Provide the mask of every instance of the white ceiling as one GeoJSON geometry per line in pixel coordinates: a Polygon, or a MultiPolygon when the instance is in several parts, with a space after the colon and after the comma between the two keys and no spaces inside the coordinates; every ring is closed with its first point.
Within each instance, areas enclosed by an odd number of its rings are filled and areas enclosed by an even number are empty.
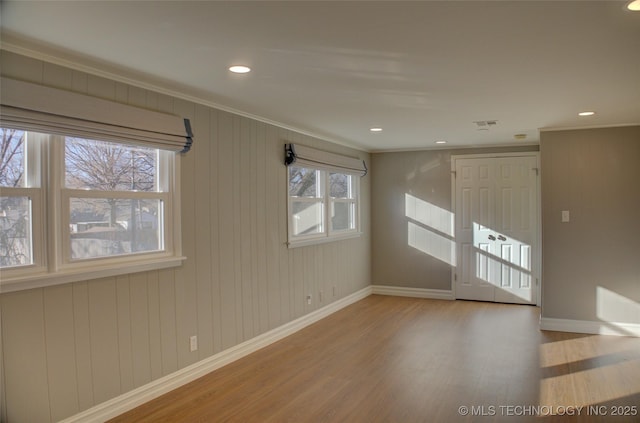
{"type": "Polygon", "coordinates": [[[370,151],[435,148],[435,140],[447,140],[447,147],[497,145],[538,142],[540,128],[640,124],[640,12],[627,12],[624,1],[421,1],[290,2],[146,1],[134,2],[94,1],[68,2],[3,1],[1,15],[3,48],[35,55],[48,55],[172,91],[331,140],[365,148],[370,151]],[[246,64],[254,69],[247,75],[233,75],[226,70],[231,64],[246,64]],[[479,130],[473,121],[498,120],[489,130],[479,130]],[[580,118],[578,111],[595,110],[596,116],[580,118]],[[515,141],[514,134],[527,134],[526,141],[515,141]],[[372,125],[385,129],[379,134],[369,132],[372,125]]]}

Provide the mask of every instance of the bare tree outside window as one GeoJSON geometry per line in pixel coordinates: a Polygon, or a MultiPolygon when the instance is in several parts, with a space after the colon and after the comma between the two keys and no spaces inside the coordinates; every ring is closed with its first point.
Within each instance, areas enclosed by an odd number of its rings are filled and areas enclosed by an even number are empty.
{"type": "Polygon", "coordinates": [[[65,166],[66,170],[65,181],[66,188],[108,191],[154,191],[156,187],[157,150],[153,149],[75,138],[67,137],[65,141],[65,166]]]}
{"type": "Polygon", "coordinates": [[[289,166],[289,195],[291,199],[291,210],[293,217],[293,232],[296,236],[322,233],[325,229],[323,224],[324,218],[323,198],[324,194],[323,185],[323,178],[324,172],[315,169],[296,166],[289,166]]]}
{"type": "Polygon", "coordinates": [[[160,249],[161,201],[123,198],[118,196],[118,192],[155,192],[158,166],[158,150],[91,140],[67,137],[65,141],[65,185],[66,189],[100,191],[105,193],[104,198],[84,198],[78,194],[70,198],[71,257],[77,259],[124,254],[148,251],[156,251],[160,249]]]}
{"type": "Polygon", "coordinates": [[[330,185],[330,196],[334,198],[351,198],[351,195],[349,187],[351,176],[343,173],[330,173],[329,177],[330,185]]]}
{"type": "Polygon", "coordinates": [[[289,166],[289,195],[293,197],[316,197],[318,188],[317,171],[313,169],[295,166],[289,166]]]}
{"type": "Polygon", "coordinates": [[[311,167],[289,166],[288,170],[289,192],[289,211],[290,215],[289,224],[290,237],[317,236],[324,234],[331,236],[333,232],[339,232],[343,234],[357,229],[357,186],[354,175],[335,171],[324,170],[311,167]]]}
{"type": "Polygon", "coordinates": [[[0,146],[0,187],[23,187],[24,163],[25,131],[1,128],[2,138],[0,146]]]}
{"type": "Polygon", "coordinates": [[[29,197],[10,195],[11,188],[19,188],[24,186],[25,158],[25,132],[20,130],[0,128],[1,135],[0,152],[0,185],[7,194],[0,196],[0,268],[7,267],[27,265],[32,263],[31,242],[30,204],[29,197]]]}

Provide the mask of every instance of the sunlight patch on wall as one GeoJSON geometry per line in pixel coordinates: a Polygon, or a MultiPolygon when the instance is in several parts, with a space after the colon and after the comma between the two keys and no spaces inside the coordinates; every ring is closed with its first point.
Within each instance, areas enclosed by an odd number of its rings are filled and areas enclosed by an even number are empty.
{"type": "MultiPolygon", "coordinates": [[[[596,290],[596,307],[597,317],[611,326],[615,328],[617,323],[625,323],[640,324],[640,304],[633,300],[603,287],[598,286],[596,290]]],[[[625,328],[619,327],[622,334],[626,333],[625,328]]]]}
{"type": "Polygon", "coordinates": [[[429,228],[440,232],[444,235],[454,237],[454,214],[446,209],[441,208],[407,193],[405,196],[405,213],[407,217],[429,228]]]}
{"type": "Polygon", "coordinates": [[[418,225],[410,221],[408,224],[408,245],[420,251],[444,262],[452,266],[456,266],[455,249],[455,243],[451,240],[445,237],[418,225]]]}
{"type": "Polygon", "coordinates": [[[405,197],[405,214],[408,219],[407,234],[408,245],[420,251],[446,263],[452,266],[456,266],[456,256],[455,243],[453,239],[454,231],[454,214],[451,212],[420,199],[406,192],[405,197]]]}

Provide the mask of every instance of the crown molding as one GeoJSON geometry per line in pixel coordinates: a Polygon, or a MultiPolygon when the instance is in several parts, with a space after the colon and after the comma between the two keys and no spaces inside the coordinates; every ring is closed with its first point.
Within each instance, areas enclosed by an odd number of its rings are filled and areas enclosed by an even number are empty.
{"type": "Polygon", "coordinates": [[[612,128],[627,127],[640,126],[640,122],[635,123],[627,123],[617,124],[597,125],[583,126],[561,127],[546,127],[538,129],[541,132],[563,131],[576,130],[580,130],[603,129],[612,128]]]}
{"type": "Polygon", "coordinates": [[[34,59],[39,60],[82,72],[169,96],[255,120],[263,123],[335,144],[360,151],[370,153],[370,150],[356,143],[328,136],[328,135],[308,130],[231,107],[196,95],[186,94],[178,89],[170,88],[161,84],[147,82],[140,78],[125,75],[126,72],[109,71],[101,69],[99,64],[89,64],[78,58],[70,59],[61,57],[59,53],[46,51],[42,48],[24,46],[12,39],[7,40],[8,36],[4,36],[0,45],[0,49],[34,59]]]}

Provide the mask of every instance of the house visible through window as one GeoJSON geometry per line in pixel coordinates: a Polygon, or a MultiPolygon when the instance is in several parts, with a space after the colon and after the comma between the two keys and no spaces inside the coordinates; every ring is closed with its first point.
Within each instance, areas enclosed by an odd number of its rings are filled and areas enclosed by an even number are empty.
{"type": "Polygon", "coordinates": [[[180,153],[188,152],[194,142],[189,119],[84,94],[20,80],[2,77],[0,83],[0,271],[0,292],[4,292],[177,266],[182,263],[180,235],[179,175],[180,153]]]}
{"type": "Polygon", "coordinates": [[[175,256],[177,252],[172,235],[174,231],[172,217],[174,213],[173,188],[176,184],[175,153],[154,148],[0,128],[2,138],[0,146],[0,266],[4,279],[36,277],[97,268],[106,269],[175,256]]]}
{"type": "Polygon", "coordinates": [[[162,235],[165,195],[158,183],[159,159],[160,150],[67,137],[65,141],[65,183],[62,192],[63,208],[69,207],[67,214],[69,231],[68,239],[71,260],[121,255],[145,252],[161,251],[164,245],[162,235]]]}

